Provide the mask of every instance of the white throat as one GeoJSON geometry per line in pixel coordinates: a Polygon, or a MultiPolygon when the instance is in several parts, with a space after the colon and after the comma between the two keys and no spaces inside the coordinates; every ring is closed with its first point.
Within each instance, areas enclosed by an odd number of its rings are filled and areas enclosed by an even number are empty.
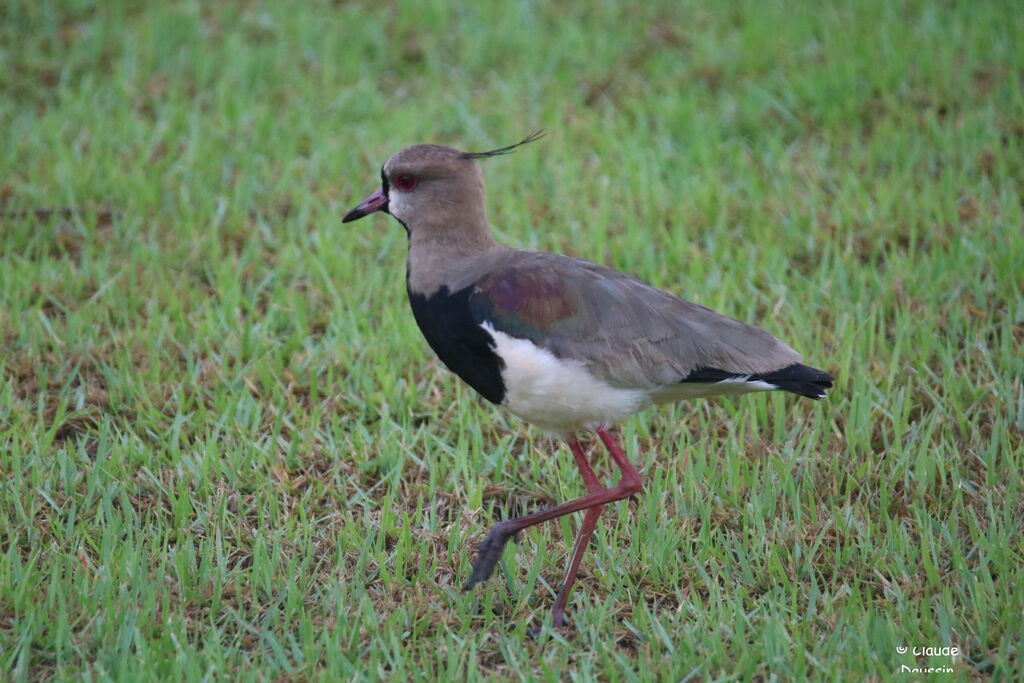
{"type": "Polygon", "coordinates": [[[407,225],[410,225],[414,212],[411,205],[409,193],[390,187],[388,195],[388,210],[390,214],[407,225]]]}

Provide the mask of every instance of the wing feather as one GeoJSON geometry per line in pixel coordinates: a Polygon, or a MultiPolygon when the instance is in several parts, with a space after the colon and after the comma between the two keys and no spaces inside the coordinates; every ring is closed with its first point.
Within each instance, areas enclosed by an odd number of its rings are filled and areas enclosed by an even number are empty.
{"type": "Polygon", "coordinates": [[[477,323],[487,322],[511,336],[528,339],[559,357],[583,361],[592,373],[618,387],[650,388],[680,382],[699,368],[715,368],[732,373],[766,373],[800,362],[800,354],[765,331],[721,315],[705,307],[681,299],[604,266],[556,254],[511,250],[503,252],[500,262],[486,264],[474,281],[469,307],[477,323]]]}

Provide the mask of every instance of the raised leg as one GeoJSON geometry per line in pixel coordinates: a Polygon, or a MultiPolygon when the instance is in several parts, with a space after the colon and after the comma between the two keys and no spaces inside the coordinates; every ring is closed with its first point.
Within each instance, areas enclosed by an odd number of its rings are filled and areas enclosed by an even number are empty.
{"type": "MultiPolygon", "coordinates": [[[[552,519],[581,510],[591,510],[638,493],[642,487],[641,476],[630,463],[612,435],[606,430],[600,428],[597,432],[621,472],[620,482],[615,486],[607,489],[600,487],[600,483],[587,464],[589,472],[583,475],[589,491],[587,495],[520,518],[504,521],[495,525],[479,545],[471,576],[464,589],[468,590],[490,577],[507,541],[521,530],[552,519]],[[595,490],[590,491],[592,484],[595,490]]],[[[577,550],[574,554],[566,579],[570,588],[578,565],[577,550]]],[[[588,540],[600,510],[594,513],[590,531],[586,534],[588,540]]],[[[580,540],[589,520],[585,518],[580,540]]],[[[582,556],[583,548],[578,548],[578,555],[582,556]]],[[[567,597],[568,589],[563,587],[567,597]]],[[[578,457],[574,448],[574,457],[578,457]]]]}
{"type": "MultiPolygon", "coordinates": [[[[564,609],[567,603],[568,595],[576,580],[576,574],[585,550],[588,544],[604,506],[598,505],[587,510],[583,523],[576,537],[572,557],[552,610],[552,622],[554,627],[558,628],[565,625],[564,609]]],[[[585,483],[588,493],[593,494],[601,491],[603,487],[588,461],[584,449],[578,440],[573,439],[568,442],[575,461],[585,483]]]]}

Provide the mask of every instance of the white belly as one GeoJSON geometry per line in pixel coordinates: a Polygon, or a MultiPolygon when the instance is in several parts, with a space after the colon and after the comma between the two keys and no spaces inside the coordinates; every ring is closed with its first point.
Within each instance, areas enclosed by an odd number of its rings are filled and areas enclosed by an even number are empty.
{"type": "Polygon", "coordinates": [[[502,377],[505,387],[504,406],[526,421],[542,429],[561,434],[568,434],[617,424],[650,405],[650,392],[642,389],[626,389],[614,387],[590,374],[583,363],[559,358],[528,340],[512,337],[484,322],[483,327],[494,338],[495,350],[504,362],[502,377]]]}

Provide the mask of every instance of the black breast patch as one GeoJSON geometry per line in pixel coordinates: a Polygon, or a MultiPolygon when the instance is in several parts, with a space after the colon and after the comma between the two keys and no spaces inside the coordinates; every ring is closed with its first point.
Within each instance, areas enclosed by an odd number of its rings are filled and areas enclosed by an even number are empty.
{"type": "Polygon", "coordinates": [[[495,404],[501,404],[505,397],[505,388],[501,374],[504,364],[500,357],[495,353],[493,337],[474,319],[469,304],[473,286],[452,293],[444,286],[429,297],[408,290],[410,304],[416,321],[422,333],[431,347],[443,363],[485,398],[495,404]]]}

